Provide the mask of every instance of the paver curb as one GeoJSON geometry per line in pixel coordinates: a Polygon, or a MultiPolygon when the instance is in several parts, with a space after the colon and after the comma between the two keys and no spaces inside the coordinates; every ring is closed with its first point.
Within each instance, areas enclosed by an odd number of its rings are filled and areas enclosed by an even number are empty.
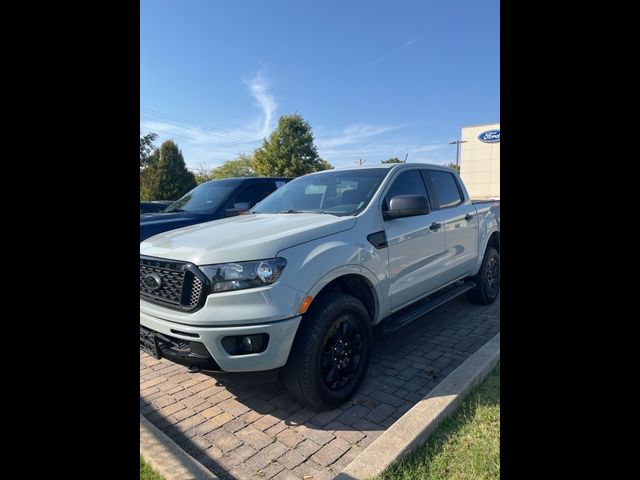
{"type": "Polygon", "coordinates": [[[140,415],[140,453],[144,459],[155,471],[164,476],[166,480],[220,480],[214,474],[188,454],[173,441],[150,422],[144,416],[140,415]]]}
{"type": "Polygon", "coordinates": [[[428,394],[382,434],[345,468],[341,473],[336,476],[334,480],[364,480],[378,475],[393,463],[403,458],[418,446],[422,445],[445,417],[454,412],[466,394],[483,379],[493,369],[500,357],[500,335],[499,333],[460,365],[428,394]]]}

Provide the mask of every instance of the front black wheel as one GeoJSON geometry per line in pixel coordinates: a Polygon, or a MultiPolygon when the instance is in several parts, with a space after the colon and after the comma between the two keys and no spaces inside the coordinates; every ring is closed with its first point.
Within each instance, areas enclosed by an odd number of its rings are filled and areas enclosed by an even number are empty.
{"type": "Polygon", "coordinates": [[[496,249],[492,247],[488,247],[484,257],[479,273],[470,279],[476,284],[476,287],[468,292],[468,297],[472,302],[480,304],[489,304],[494,302],[499,294],[500,286],[500,256],[496,249]]]}
{"type": "Polygon", "coordinates": [[[361,302],[353,296],[340,293],[334,293],[316,300],[317,302],[303,318],[298,331],[287,363],[282,370],[282,378],[289,391],[304,405],[316,410],[335,407],[347,401],[357,390],[365,376],[369,361],[372,335],[368,312],[361,302]]]}

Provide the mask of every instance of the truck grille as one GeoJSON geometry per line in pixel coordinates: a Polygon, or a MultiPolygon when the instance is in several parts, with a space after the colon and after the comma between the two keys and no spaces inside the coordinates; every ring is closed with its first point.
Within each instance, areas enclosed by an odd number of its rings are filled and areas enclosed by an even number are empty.
{"type": "Polygon", "coordinates": [[[188,263],[164,260],[148,257],[140,257],[140,297],[148,301],[179,310],[186,311],[193,311],[201,307],[206,296],[206,280],[196,267],[188,263]]]}

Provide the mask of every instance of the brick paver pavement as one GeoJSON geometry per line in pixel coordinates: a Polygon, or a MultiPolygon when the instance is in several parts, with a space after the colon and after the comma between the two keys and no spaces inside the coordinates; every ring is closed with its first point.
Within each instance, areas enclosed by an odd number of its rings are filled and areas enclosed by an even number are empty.
{"type": "Polygon", "coordinates": [[[500,331],[498,300],[490,306],[471,305],[463,296],[390,335],[376,336],[367,378],[351,401],[337,409],[318,413],[305,408],[294,401],[281,383],[257,385],[218,385],[216,380],[204,374],[188,374],[185,367],[163,360],[159,360],[140,352],[140,412],[204,465],[223,479],[301,479],[310,477],[314,480],[331,479],[337,474],[384,431],[468,357],[500,331]]]}

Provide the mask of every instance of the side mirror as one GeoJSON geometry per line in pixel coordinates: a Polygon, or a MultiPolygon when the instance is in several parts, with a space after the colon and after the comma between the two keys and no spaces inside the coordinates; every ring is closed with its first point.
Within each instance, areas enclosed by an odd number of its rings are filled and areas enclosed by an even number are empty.
{"type": "Polygon", "coordinates": [[[425,196],[417,195],[399,195],[392,198],[389,203],[389,210],[382,213],[385,220],[412,216],[423,215],[430,213],[429,203],[425,196]]]}

